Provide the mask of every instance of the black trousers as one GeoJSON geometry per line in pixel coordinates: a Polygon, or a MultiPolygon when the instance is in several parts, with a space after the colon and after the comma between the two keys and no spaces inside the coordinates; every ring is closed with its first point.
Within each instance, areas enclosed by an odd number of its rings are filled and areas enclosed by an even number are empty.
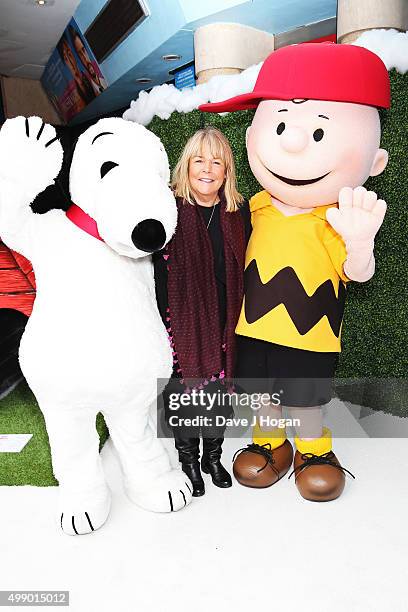
{"type": "Polygon", "coordinates": [[[226,427],[226,420],[233,415],[230,397],[225,386],[219,381],[211,382],[202,389],[193,389],[188,392],[184,385],[180,383],[180,378],[171,378],[162,395],[164,406],[164,419],[166,431],[165,435],[169,437],[172,433],[175,439],[196,439],[201,437],[205,439],[223,438],[226,427]]]}

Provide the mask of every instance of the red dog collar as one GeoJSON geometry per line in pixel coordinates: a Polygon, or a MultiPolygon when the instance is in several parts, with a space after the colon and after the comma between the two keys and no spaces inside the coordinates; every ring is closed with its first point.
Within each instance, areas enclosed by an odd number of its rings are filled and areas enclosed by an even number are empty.
{"type": "Polygon", "coordinates": [[[68,219],[81,229],[92,236],[104,242],[103,238],[99,234],[96,221],[86,213],[78,206],[76,204],[72,204],[68,210],[66,211],[66,215],[68,219]]]}

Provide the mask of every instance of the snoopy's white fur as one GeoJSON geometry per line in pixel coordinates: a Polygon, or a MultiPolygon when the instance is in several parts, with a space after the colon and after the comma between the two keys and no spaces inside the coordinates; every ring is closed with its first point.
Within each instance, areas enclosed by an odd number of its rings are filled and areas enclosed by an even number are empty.
{"type": "Polygon", "coordinates": [[[63,211],[53,210],[44,215],[33,214],[29,203],[53,181],[61,168],[63,153],[59,141],[44,146],[55,137],[55,129],[46,124],[38,140],[42,120],[36,117],[28,119],[29,133],[27,138],[25,117],[7,120],[0,133],[0,234],[5,243],[31,260],[36,275],[37,297],[20,346],[21,368],[44,414],[51,447],[54,473],[60,484],[60,506],[58,515],[65,533],[87,533],[101,526],[109,515],[110,497],[98,451],[99,440],[95,428],[95,418],[99,411],[103,413],[122,464],[127,492],[135,503],[149,510],[163,512],[180,509],[191,501],[191,484],[179,467],[173,468],[168,454],[149,423],[149,408],[157,395],[157,378],[167,379],[171,374],[172,355],[167,336],[157,309],[151,258],[135,247],[131,239],[133,229],[141,220],[155,218],[163,224],[168,242],[175,230],[177,213],[174,198],[168,186],[169,172],[167,156],[159,139],[144,127],[118,118],[102,119],[79,137],[72,161],[70,177],[71,200],[96,220],[103,242],[86,233],[71,222],[63,211]],[[106,160],[119,164],[101,179],[100,168],[106,160]],[[95,136],[104,132],[112,133],[98,137],[92,145],[95,136]]]}

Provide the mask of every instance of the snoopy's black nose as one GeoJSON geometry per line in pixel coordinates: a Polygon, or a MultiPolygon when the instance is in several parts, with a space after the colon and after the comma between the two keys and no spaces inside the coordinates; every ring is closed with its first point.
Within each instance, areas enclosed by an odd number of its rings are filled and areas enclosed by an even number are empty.
{"type": "Polygon", "coordinates": [[[133,230],[131,236],[132,241],[136,248],[147,253],[152,253],[160,249],[164,246],[166,239],[166,233],[163,225],[160,221],[153,219],[145,219],[137,224],[133,230]]]}

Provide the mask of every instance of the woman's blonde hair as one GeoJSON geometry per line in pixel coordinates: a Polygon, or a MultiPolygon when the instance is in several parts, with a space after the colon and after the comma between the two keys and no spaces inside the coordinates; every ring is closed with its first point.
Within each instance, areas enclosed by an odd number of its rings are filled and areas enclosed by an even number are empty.
{"type": "Polygon", "coordinates": [[[191,159],[202,154],[203,149],[207,146],[213,158],[218,158],[223,161],[225,168],[225,178],[224,183],[220,190],[223,192],[226,202],[226,210],[229,212],[235,212],[244,198],[238,191],[236,187],[236,179],[235,166],[231,148],[227,139],[218,129],[211,127],[207,127],[197,131],[187,142],[181,155],[173,171],[172,186],[175,195],[182,198],[191,204],[195,204],[189,180],[189,164],[191,159]]]}

